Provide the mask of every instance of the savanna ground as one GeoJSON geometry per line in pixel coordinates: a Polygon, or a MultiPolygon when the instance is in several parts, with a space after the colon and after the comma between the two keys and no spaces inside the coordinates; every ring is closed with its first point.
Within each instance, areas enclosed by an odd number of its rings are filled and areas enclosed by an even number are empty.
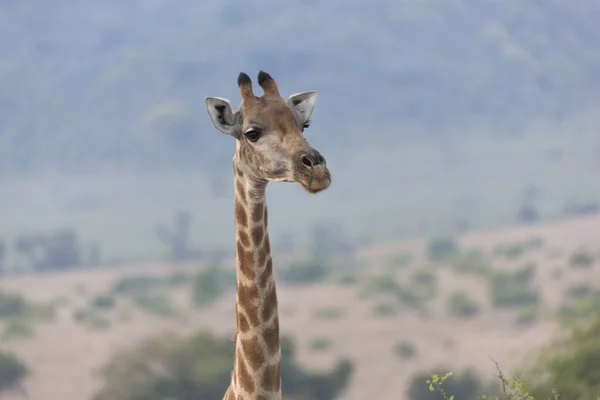
{"type": "MultiPolygon", "coordinates": [[[[452,239],[414,240],[360,248],[352,258],[332,261],[323,276],[308,273],[311,263],[288,266],[281,256],[276,259],[282,333],[291,335],[296,342],[299,362],[310,369],[329,369],[340,355],[350,357],[357,367],[342,397],[349,400],[370,398],[391,399],[403,398],[411,378],[417,373],[441,366],[457,371],[471,367],[487,379],[496,372],[495,359],[507,374],[516,371],[535,355],[535,351],[560,332],[557,315],[568,316],[583,310],[579,306],[595,292],[594,282],[600,282],[600,215],[558,222],[467,233],[452,239]]],[[[191,275],[204,267],[196,265],[141,265],[124,268],[4,278],[0,283],[2,290],[21,293],[33,304],[54,305],[55,317],[4,320],[2,324],[2,347],[16,353],[33,371],[23,384],[31,400],[90,399],[103,383],[95,372],[117,352],[165,331],[189,332],[203,327],[225,337],[234,333],[234,295],[229,274],[221,294],[212,302],[194,299],[191,275]],[[122,278],[154,275],[159,277],[148,291],[139,292],[133,283],[122,278]]],[[[222,262],[222,270],[232,270],[233,262],[222,262]]],[[[22,398],[15,391],[10,399],[22,398]]]]}

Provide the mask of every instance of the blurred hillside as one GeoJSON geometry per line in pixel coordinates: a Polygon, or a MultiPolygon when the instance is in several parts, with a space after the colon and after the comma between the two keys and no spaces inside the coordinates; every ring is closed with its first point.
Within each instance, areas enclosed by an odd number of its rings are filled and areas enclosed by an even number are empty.
{"type": "Polygon", "coordinates": [[[107,165],[128,166],[142,171],[193,166],[216,171],[229,164],[231,145],[226,140],[216,140],[203,109],[203,97],[210,95],[230,97],[237,106],[236,74],[242,69],[254,75],[260,68],[270,71],[280,82],[283,94],[317,88],[322,94],[317,116],[319,130],[331,133],[318,138],[323,145],[345,142],[360,146],[365,140],[398,144],[406,133],[397,127],[410,123],[433,135],[449,134],[446,127],[477,118],[507,134],[520,131],[528,121],[542,119],[557,122],[599,104],[600,28],[594,23],[600,15],[596,2],[454,0],[321,2],[306,0],[296,2],[182,1],[176,6],[166,1],[125,2],[110,0],[99,2],[34,2],[4,1],[0,6],[0,140],[0,169],[26,171],[50,168],[75,172],[107,165]]]}
{"type": "Polygon", "coordinates": [[[191,213],[198,226],[192,236],[194,247],[232,249],[231,160],[234,143],[211,126],[204,107],[205,96],[228,97],[236,107],[240,103],[236,77],[241,70],[254,76],[262,68],[277,78],[283,95],[316,88],[321,94],[307,138],[327,157],[335,184],[316,201],[308,202],[299,188],[281,184],[269,190],[274,246],[282,236],[300,241],[316,221],[334,222],[354,242],[433,234],[514,223],[521,211],[539,221],[563,216],[563,208],[599,201],[600,183],[591,172],[600,169],[600,142],[595,127],[598,123],[600,53],[597,5],[591,1],[401,1],[317,2],[313,0],[286,3],[229,1],[173,2],[150,0],[143,2],[72,2],[60,1],[28,3],[7,0],[0,4],[0,155],[0,239],[15,240],[18,235],[67,228],[75,230],[83,242],[97,244],[107,258],[156,258],[168,251],[156,237],[156,225],[167,223],[179,209],[191,213]]]}

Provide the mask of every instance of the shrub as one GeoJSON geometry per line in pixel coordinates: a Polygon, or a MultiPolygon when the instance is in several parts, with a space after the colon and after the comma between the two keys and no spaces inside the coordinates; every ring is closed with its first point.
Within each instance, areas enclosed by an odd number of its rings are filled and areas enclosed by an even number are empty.
{"type": "Polygon", "coordinates": [[[403,359],[407,359],[412,358],[416,355],[416,351],[415,347],[412,343],[404,341],[400,343],[398,343],[394,346],[394,350],[397,356],[403,359]]]}
{"type": "Polygon", "coordinates": [[[569,261],[569,265],[574,268],[588,268],[593,265],[595,260],[593,254],[581,249],[576,251],[570,256],[569,261]]]}
{"type": "Polygon", "coordinates": [[[597,308],[588,320],[567,325],[568,330],[566,337],[561,337],[543,348],[533,368],[527,374],[531,381],[531,394],[536,399],[555,398],[552,388],[560,394],[560,399],[570,399],[595,400],[600,394],[600,382],[598,378],[600,371],[600,314],[597,308]]]}
{"type": "Polygon", "coordinates": [[[517,326],[525,326],[530,325],[536,321],[538,317],[539,311],[538,307],[534,306],[525,306],[520,309],[517,315],[515,322],[517,326]]]}
{"type": "Polygon", "coordinates": [[[112,296],[108,294],[100,294],[95,296],[92,300],[92,304],[95,308],[104,309],[109,309],[114,308],[115,302],[115,298],[112,296]]]}
{"type": "Polygon", "coordinates": [[[437,289],[437,278],[435,274],[430,271],[417,271],[411,275],[410,280],[411,292],[417,295],[420,300],[425,300],[430,299],[434,297],[437,289]]]}
{"type": "Polygon", "coordinates": [[[162,289],[170,287],[174,287],[183,285],[187,282],[189,278],[188,274],[179,271],[165,276],[149,275],[140,275],[126,276],[119,279],[113,286],[112,290],[114,293],[125,294],[136,294],[142,292],[146,292],[150,290],[162,289]]]}
{"type": "Polygon", "coordinates": [[[409,399],[414,400],[443,400],[448,399],[452,396],[458,400],[475,400],[480,399],[483,394],[499,394],[500,390],[495,382],[483,382],[477,374],[472,370],[468,369],[457,375],[451,373],[445,374],[440,373],[441,368],[428,373],[420,373],[414,376],[411,380],[408,392],[409,399]]]}
{"type": "Polygon", "coordinates": [[[2,335],[2,339],[7,341],[18,340],[29,338],[33,336],[35,332],[35,329],[30,321],[22,318],[13,318],[5,325],[4,330],[2,335]]]}
{"type": "Polygon", "coordinates": [[[338,308],[326,308],[318,310],[314,314],[316,318],[329,320],[333,319],[337,319],[341,317],[343,314],[343,310],[342,310],[338,308]]]}
{"type": "Polygon", "coordinates": [[[82,324],[94,330],[103,330],[108,329],[110,325],[108,320],[100,315],[99,315],[97,311],[88,309],[77,309],[73,314],[73,319],[77,322],[82,324]]]}
{"type": "Polygon", "coordinates": [[[456,243],[452,238],[441,237],[433,239],[428,243],[427,248],[427,256],[429,260],[434,261],[439,261],[450,258],[452,256],[456,255],[459,251],[458,245],[456,243]]]}
{"type": "Polygon", "coordinates": [[[473,300],[468,297],[465,293],[461,292],[454,292],[450,297],[448,305],[448,310],[451,315],[459,317],[469,317],[477,315],[479,313],[480,309],[477,303],[473,300]]]}
{"type": "Polygon", "coordinates": [[[21,360],[11,353],[4,352],[0,352],[0,391],[6,391],[20,386],[21,382],[29,373],[29,369],[21,360]]]}
{"type": "Polygon", "coordinates": [[[281,270],[281,281],[288,284],[312,284],[324,281],[327,277],[328,271],[324,263],[316,260],[312,260],[314,261],[293,263],[288,268],[281,270]]]}
{"type": "Polygon", "coordinates": [[[26,311],[27,307],[27,303],[23,296],[13,293],[0,291],[0,318],[8,318],[15,317],[23,315],[26,311]]]}
{"type": "Polygon", "coordinates": [[[413,258],[411,254],[404,253],[393,256],[389,259],[387,261],[385,265],[387,269],[395,270],[409,266],[413,258]]]}
{"type": "Polygon", "coordinates": [[[398,306],[394,304],[388,303],[380,303],[375,305],[373,309],[373,313],[378,316],[387,317],[394,316],[398,314],[398,306]]]}
{"type": "Polygon", "coordinates": [[[162,317],[170,317],[176,315],[177,313],[167,296],[160,294],[138,294],[132,298],[134,304],[142,310],[156,315],[162,317]]]}
{"type": "Polygon", "coordinates": [[[218,265],[215,264],[197,273],[193,281],[192,288],[194,303],[200,307],[205,307],[211,304],[226,290],[235,286],[235,272],[225,270],[218,265]]]}
{"type": "MultiPolygon", "coordinates": [[[[199,331],[193,335],[184,337],[172,334],[162,335],[149,339],[113,357],[100,371],[105,384],[94,400],[130,400],[135,399],[154,400],[177,399],[221,399],[230,383],[234,347],[229,338],[218,338],[207,332],[199,331]]],[[[282,337],[282,388],[287,397],[302,394],[316,400],[327,400],[336,398],[349,381],[353,370],[352,364],[345,360],[340,360],[331,372],[315,374],[307,372],[296,365],[294,344],[288,337],[282,337]]]]}
{"type": "Polygon", "coordinates": [[[515,272],[499,272],[494,274],[491,280],[491,288],[492,304],[496,307],[518,307],[530,305],[537,305],[539,300],[539,293],[530,288],[530,283],[536,266],[528,265],[523,268],[515,272]]]}
{"type": "Polygon", "coordinates": [[[314,339],[310,344],[309,348],[313,351],[323,351],[329,349],[332,345],[332,343],[330,339],[324,338],[320,338],[318,339],[314,339]]]}
{"type": "Polygon", "coordinates": [[[456,254],[451,261],[451,266],[454,271],[458,273],[468,274],[472,274],[486,277],[489,276],[492,270],[489,264],[481,254],[481,253],[474,251],[456,254]]]}
{"type": "Polygon", "coordinates": [[[580,299],[590,295],[594,291],[591,285],[587,283],[580,283],[569,287],[566,291],[566,296],[572,299],[580,299]]]}

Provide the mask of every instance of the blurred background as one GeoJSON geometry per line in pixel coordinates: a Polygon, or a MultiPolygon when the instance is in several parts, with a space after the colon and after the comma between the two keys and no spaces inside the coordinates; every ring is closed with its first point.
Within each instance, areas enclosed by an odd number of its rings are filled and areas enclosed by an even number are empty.
{"type": "Polygon", "coordinates": [[[7,399],[173,400],[222,399],[232,366],[235,319],[235,283],[232,167],[235,142],[211,127],[204,104],[205,96],[224,97],[239,106],[238,72],[245,71],[254,79],[261,68],[275,77],[283,95],[318,89],[320,97],[306,138],[326,156],[334,181],[329,190],[311,198],[298,185],[271,184],[268,191],[271,240],[275,257],[284,351],[283,390],[287,400],[441,399],[425,382],[433,374],[455,373],[445,384],[448,392],[464,400],[501,391],[495,360],[505,375],[529,380],[533,392],[543,399],[554,386],[568,398],[595,399],[600,389],[593,377],[600,363],[598,328],[559,355],[553,340],[589,320],[600,306],[600,142],[597,127],[600,120],[600,6],[593,0],[493,0],[253,1],[36,1],[3,0],[0,5],[0,394],[7,399]]]}

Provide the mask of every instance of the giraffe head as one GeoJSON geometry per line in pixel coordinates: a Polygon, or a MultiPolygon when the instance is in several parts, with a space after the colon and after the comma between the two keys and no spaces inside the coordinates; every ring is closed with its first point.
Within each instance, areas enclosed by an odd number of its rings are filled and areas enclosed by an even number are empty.
{"type": "Polygon", "coordinates": [[[276,83],[269,74],[259,71],[258,82],[265,93],[261,96],[255,96],[250,77],[244,73],[240,73],[238,79],[242,102],[238,111],[234,112],[228,100],[215,97],[207,97],[206,102],[209,118],[217,130],[235,138],[237,143],[236,166],[242,173],[262,181],[297,182],[309,193],[316,193],[328,188],[331,183],[331,177],[323,156],[309,144],[302,133],[309,126],[310,117],[317,103],[317,91],[312,91],[295,94],[285,100],[281,97],[276,83]]]}

